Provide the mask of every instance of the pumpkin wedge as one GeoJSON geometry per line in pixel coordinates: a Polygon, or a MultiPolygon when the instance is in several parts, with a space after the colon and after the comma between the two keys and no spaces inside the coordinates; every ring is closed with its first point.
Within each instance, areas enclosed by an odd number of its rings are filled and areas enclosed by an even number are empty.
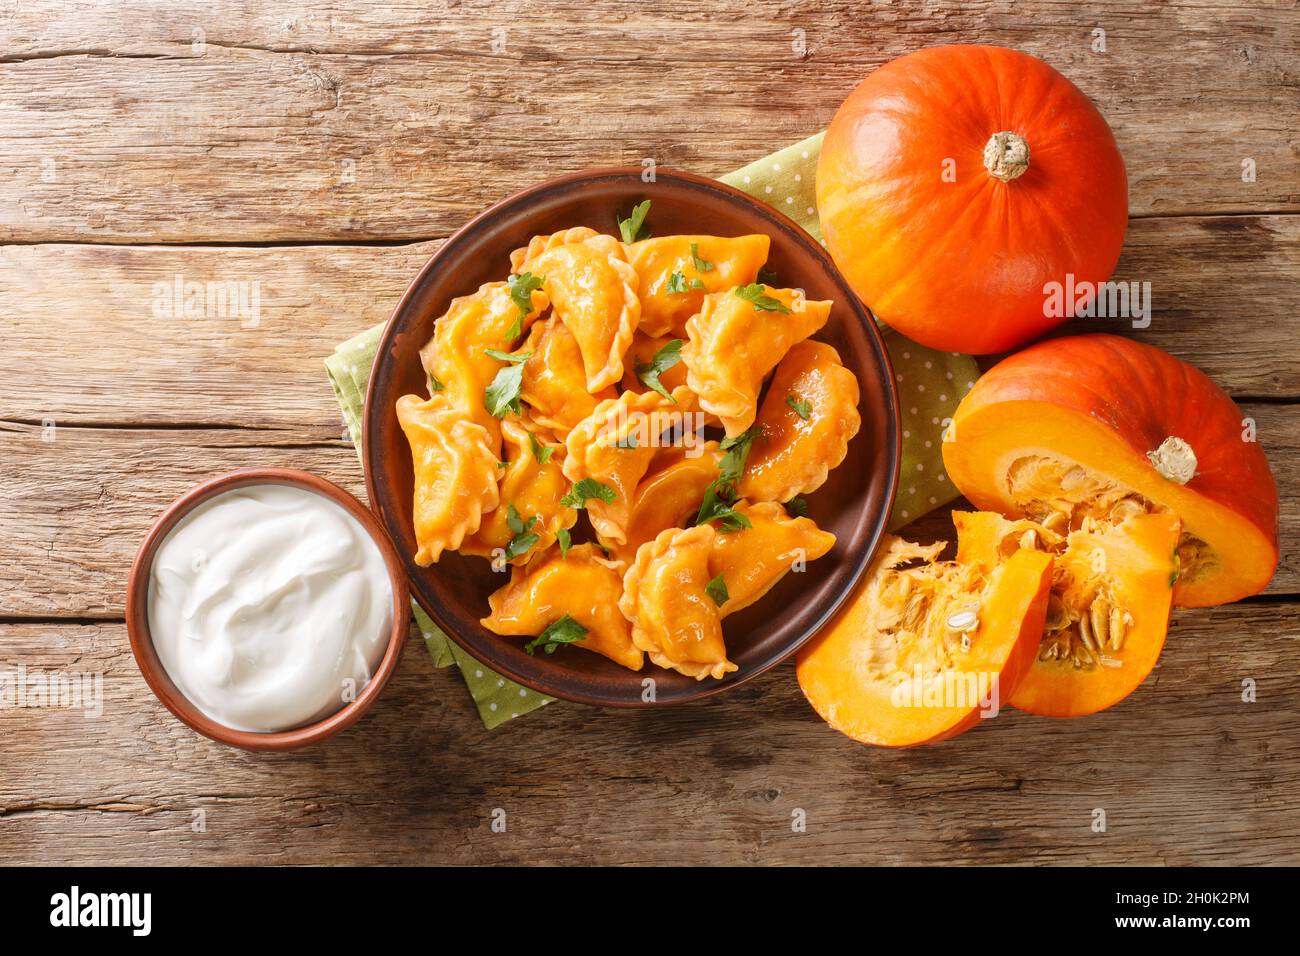
{"type": "Polygon", "coordinates": [[[1112,524],[1085,517],[1081,529],[1062,533],[1026,519],[1010,520],[988,512],[953,512],[959,543],[957,561],[987,574],[1014,554],[1042,550],[1054,554],[1053,575],[1044,628],[1034,666],[1008,697],[1015,708],[1043,716],[1068,717],[1090,714],[1117,704],[1139,686],[1155,666],[1166,638],[1182,522],[1173,514],[1135,513],[1112,524]]]}
{"type": "Polygon", "coordinates": [[[946,543],[921,546],[890,535],[881,545],[866,574],[839,615],[797,654],[797,674],[801,689],[815,710],[831,727],[860,742],[882,746],[905,747],[940,741],[960,734],[996,711],[1034,664],[1045,618],[1053,561],[1050,553],[1029,549],[1019,550],[987,571],[972,565],[936,560],[946,543]]]}
{"type": "Polygon", "coordinates": [[[1274,481],[1250,420],[1204,373],[1157,348],[1114,335],[1092,334],[1042,342],[1006,359],[984,374],[960,403],[943,446],[943,459],[953,483],[979,509],[1046,524],[1061,522],[1074,531],[1088,518],[1108,524],[1133,513],[1172,513],[1182,520],[1174,605],[1195,607],[1228,603],[1266,588],[1278,561],[1278,497],[1274,481]]]}

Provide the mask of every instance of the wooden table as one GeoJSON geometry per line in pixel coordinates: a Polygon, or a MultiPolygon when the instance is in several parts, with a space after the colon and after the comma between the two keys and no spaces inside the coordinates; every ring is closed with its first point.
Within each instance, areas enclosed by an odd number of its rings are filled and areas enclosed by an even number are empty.
{"type": "MultiPolygon", "coordinates": [[[[1000,2],[899,4],[619,0],[404,3],[383,0],[324,3],[0,1],[0,666],[104,674],[105,711],[97,720],[54,709],[0,709],[0,861],[28,863],[1300,863],[1300,699],[1296,663],[1300,625],[1300,463],[1298,63],[1295,4],[1000,2]],[[819,129],[859,78],[897,54],[946,41],[1010,44],[1041,56],[1075,80],[1105,111],[1129,165],[1132,223],[1118,277],[1152,282],[1155,320],[1136,336],[1201,365],[1255,420],[1282,493],[1283,562],[1268,593],[1230,607],[1177,613],[1160,667],[1127,702],[1096,717],[1060,723],[1011,713],[947,745],[908,753],[865,748],[825,728],[801,698],[789,664],[710,703],[633,714],[557,704],[492,733],[484,730],[456,673],[434,669],[414,635],[394,683],[364,722],[326,745],[288,756],[238,753],[200,738],[171,717],[146,689],[128,648],[122,616],[127,567],[145,529],[164,505],[198,479],[239,466],[280,464],[309,469],[362,493],[362,477],[320,364],[334,343],[386,317],[412,275],[443,238],[486,204],[554,173],[645,158],[716,176],[819,129]],[[260,321],[158,318],[155,284],[182,281],[260,283],[260,321]],[[1094,809],[1106,810],[1107,832],[1093,832],[1094,809]],[[1242,702],[1246,678],[1256,681],[1258,701],[1242,702]]],[[[950,534],[943,512],[910,534],[950,534]]]]}

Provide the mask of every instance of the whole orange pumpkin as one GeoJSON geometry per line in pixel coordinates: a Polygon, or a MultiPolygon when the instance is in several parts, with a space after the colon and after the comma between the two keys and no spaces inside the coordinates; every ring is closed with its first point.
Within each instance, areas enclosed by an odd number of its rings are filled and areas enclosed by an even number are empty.
{"type": "Polygon", "coordinates": [[[1101,283],[1113,273],[1127,227],[1127,180],[1123,161],[1105,119],[1078,88],[1039,58],[1001,47],[952,45],[930,48],[891,61],[865,79],[839,108],[825,136],[817,174],[817,206],[830,253],[861,297],[881,319],[917,342],[939,349],[980,354],[1012,349],[1073,315],[1078,299],[1055,311],[1046,307],[1051,283],[1101,283]]]}

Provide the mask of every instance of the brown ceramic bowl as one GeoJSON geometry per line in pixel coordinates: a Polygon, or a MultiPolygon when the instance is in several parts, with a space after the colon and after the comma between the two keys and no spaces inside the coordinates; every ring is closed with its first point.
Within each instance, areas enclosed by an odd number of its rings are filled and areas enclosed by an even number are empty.
{"type": "Polygon", "coordinates": [[[603,706],[643,706],[644,679],[655,678],[655,704],[677,703],[717,693],[754,677],[791,655],[840,607],[860,577],[885,528],[897,480],[900,430],[892,370],[875,322],[817,242],[786,216],[743,192],[704,177],[660,168],[653,183],[642,182],[640,168],[613,168],[569,174],[525,190],[488,209],[448,239],[414,279],[385,330],[370,378],[364,420],[364,461],[369,497],[400,553],[416,597],[442,629],[476,659],[517,682],[556,697],[603,706]],[[413,460],[393,409],[404,393],[428,394],[418,351],[432,335],[434,322],[455,298],[509,274],[509,253],[533,237],[582,224],[617,236],[616,218],[647,197],[653,201],[647,223],[656,235],[702,233],[730,236],[761,232],[771,236],[770,267],[784,286],[805,288],[809,298],[836,301],[829,323],[816,337],[833,345],[860,381],[862,428],[826,484],[807,498],[812,518],[839,538],[834,549],[800,574],[790,574],[761,601],[726,620],[726,645],[739,669],[722,680],[697,681],[648,664],[637,673],[598,656],[573,647],[534,657],[523,651],[524,640],[493,635],[478,622],[488,611],[488,595],[507,580],[482,559],[448,552],[433,568],[416,566],[412,514],[413,460]]]}
{"type": "Polygon", "coordinates": [[[355,724],[383,690],[396,667],[409,630],[410,606],[405,570],[391,541],[373,514],[351,494],[334,484],[304,471],[284,468],[249,468],[229,472],[195,486],[171,504],[155,522],[142,543],[131,568],[126,597],[126,620],[133,653],[148,685],[163,704],[192,729],[219,742],[249,750],[278,751],[300,748],[331,736],[355,724]],[[380,550],[387,568],[393,592],[393,627],[385,653],[372,678],[357,698],[331,715],[313,723],[285,731],[262,733],[231,729],[210,718],[193,705],[175,685],[158,656],[149,630],[148,595],[153,559],[159,547],[177,523],[196,506],[218,494],[242,487],[267,484],[289,485],[315,492],[337,503],[361,523],[380,550]]]}

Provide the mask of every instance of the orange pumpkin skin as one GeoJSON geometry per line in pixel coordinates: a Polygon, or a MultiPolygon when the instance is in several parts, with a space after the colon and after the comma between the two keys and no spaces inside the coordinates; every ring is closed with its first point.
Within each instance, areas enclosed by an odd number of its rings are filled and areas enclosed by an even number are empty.
{"type": "Polygon", "coordinates": [[[1007,477],[1012,461],[1031,453],[1057,455],[1143,496],[1157,510],[1171,511],[1183,520],[1183,533],[1206,543],[1215,560],[1194,576],[1185,562],[1173,596],[1175,606],[1210,606],[1238,600],[1266,588],[1278,561],[1278,495],[1265,455],[1238,406],[1202,372],[1157,348],[1117,336],[1096,334],[1061,338],[1037,344],[1006,359],[984,374],[960,403],[943,446],[944,463],[956,487],[978,508],[1017,517],[1025,514],[1011,495],[1007,477]],[[1183,484],[1148,458],[1171,438],[1181,438],[1195,455],[1195,474],[1183,484]]]}
{"type": "MultiPolygon", "coordinates": [[[[821,225],[832,257],[866,304],[885,322],[921,344],[944,350],[980,354],[1007,351],[1074,315],[1071,302],[1059,318],[1044,315],[1047,282],[1103,282],[1113,273],[1127,227],[1127,176],[1114,137],[1104,118],[1078,88],[1040,59],[1001,47],[949,45],[926,49],[891,61],[867,77],[839,108],[826,134],[817,171],[817,200],[821,225]],[[1005,132],[1016,134],[1028,145],[1028,169],[1008,182],[996,176],[984,164],[990,137],[1005,132]]],[[[996,171],[1013,176],[1019,164],[1009,163],[996,171]]]]}

